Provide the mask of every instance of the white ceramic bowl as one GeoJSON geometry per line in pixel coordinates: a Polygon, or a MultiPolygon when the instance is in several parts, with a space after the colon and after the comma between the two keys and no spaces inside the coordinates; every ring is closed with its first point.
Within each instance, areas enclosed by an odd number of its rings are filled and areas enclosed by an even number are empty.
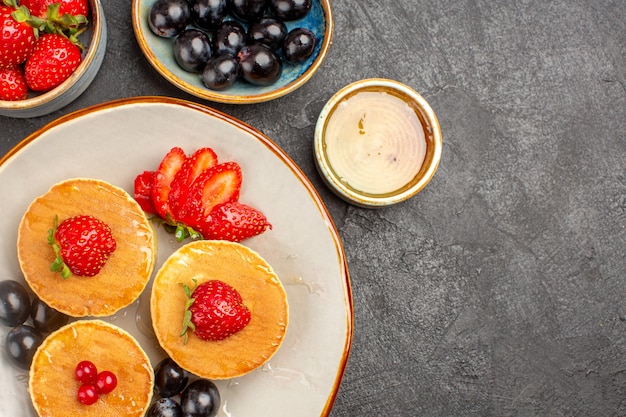
{"type": "Polygon", "coordinates": [[[0,100],[0,115],[17,118],[39,117],[53,112],[67,106],[83,93],[92,82],[99,70],[105,55],[107,40],[107,30],[104,12],[100,0],[89,0],[90,12],[88,28],[80,37],[86,47],[83,53],[83,60],[74,73],[59,86],[45,93],[29,93],[28,99],[17,101],[6,101],[0,100]]]}
{"type": "Polygon", "coordinates": [[[150,64],[167,80],[178,88],[199,98],[217,102],[236,104],[249,104],[263,102],[278,98],[288,94],[305,84],[320,67],[330,48],[333,30],[333,19],[329,0],[312,0],[312,9],[304,18],[295,21],[285,22],[288,30],[298,27],[305,27],[311,30],[316,36],[317,41],[313,54],[303,64],[285,64],[280,79],[270,86],[258,86],[239,81],[227,90],[221,91],[210,90],[202,82],[200,74],[187,72],[178,66],[173,55],[173,39],[162,38],[152,33],[148,25],[148,15],[150,8],[157,0],[133,0],[132,9],[134,31],[139,45],[150,64]]]}
{"type": "Polygon", "coordinates": [[[424,188],[433,177],[440,161],[442,150],[442,135],[436,115],[425,99],[414,90],[399,82],[386,79],[374,78],[355,82],[338,91],[327,103],[320,113],[314,135],[314,151],[317,168],[327,185],[342,199],[359,206],[375,208],[388,206],[411,198],[424,188]]]}

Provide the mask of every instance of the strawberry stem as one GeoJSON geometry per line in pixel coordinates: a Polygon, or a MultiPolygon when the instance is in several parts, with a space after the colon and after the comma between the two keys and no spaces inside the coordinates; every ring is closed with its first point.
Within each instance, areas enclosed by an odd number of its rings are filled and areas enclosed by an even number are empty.
{"type": "Polygon", "coordinates": [[[58,217],[59,216],[55,215],[53,228],[48,230],[48,235],[47,240],[49,244],[54,250],[56,256],[53,262],[50,267],[50,271],[55,272],[60,272],[63,279],[69,278],[72,274],[68,266],[64,262],[61,255],[61,250],[60,246],[56,241],[54,237],[58,228],[58,217]]]}
{"type": "Polygon", "coordinates": [[[190,309],[195,300],[192,295],[196,288],[197,288],[198,284],[196,279],[192,279],[194,285],[192,290],[188,285],[183,283],[179,283],[183,288],[184,291],[187,298],[185,304],[185,308],[182,326],[183,326],[182,330],[179,337],[184,337],[183,344],[186,344],[188,341],[188,329],[195,331],[195,326],[191,320],[192,318],[192,313],[190,309]]]}
{"type": "Polygon", "coordinates": [[[177,242],[181,242],[187,238],[191,238],[193,240],[199,240],[203,239],[202,234],[190,226],[180,222],[175,221],[168,215],[167,221],[160,217],[154,216],[149,219],[158,223],[158,224],[162,224],[167,232],[173,233],[177,241],[177,242]]]}
{"type": "Polygon", "coordinates": [[[67,38],[82,50],[84,50],[85,46],[77,37],[87,29],[88,19],[83,15],[74,15],[67,13],[60,15],[59,12],[61,3],[54,3],[48,6],[47,15],[42,28],[47,33],[53,33],[61,35],[67,38]]]}
{"type": "MultiPolygon", "coordinates": [[[[31,16],[29,9],[25,6],[16,6],[11,5],[10,7],[14,7],[15,9],[11,14],[12,18],[16,21],[20,23],[25,23],[32,27],[36,38],[40,37],[39,36],[39,32],[44,28],[46,24],[45,20],[35,16],[31,16]]],[[[4,0],[5,4],[10,3],[15,3],[11,0],[4,0]]]]}

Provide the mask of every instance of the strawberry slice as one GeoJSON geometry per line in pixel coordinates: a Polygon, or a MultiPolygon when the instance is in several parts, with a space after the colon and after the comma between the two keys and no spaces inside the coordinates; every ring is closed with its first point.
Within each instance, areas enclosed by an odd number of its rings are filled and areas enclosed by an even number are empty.
{"type": "Polygon", "coordinates": [[[271,228],[271,224],[267,220],[264,214],[255,208],[236,201],[232,201],[224,204],[220,204],[214,207],[207,219],[199,229],[206,239],[215,239],[239,242],[245,239],[258,235],[271,228]]]}
{"type": "Polygon", "coordinates": [[[227,162],[219,164],[207,169],[200,174],[193,183],[190,190],[187,198],[179,213],[179,220],[184,223],[198,230],[205,221],[212,209],[217,205],[238,200],[242,181],[242,174],[240,166],[235,162],[227,162]]]}
{"type": "Polygon", "coordinates": [[[218,164],[218,158],[215,152],[210,148],[200,148],[189,157],[185,161],[171,183],[170,193],[168,199],[168,204],[171,210],[173,219],[178,219],[178,214],[187,199],[190,188],[195,179],[205,170],[218,164]]]}
{"type": "Polygon", "coordinates": [[[161,162],[155,175],[151,193],[154,206],[157,212],[163,219],[167,219],[171,212],[168,202],[172,182],[185,161],[187,157],[184,151],[178,147],[174,147],[165,155],[161,162]]]}
{"type": "Polygon", "coordinates": [[[152,188],[156,174],[154,171],[144,171],[135,178],[134,185],[134,197],[144,212],[151,213],[157,213],[156,209],[153,203],[152,196],[152,188]]]}

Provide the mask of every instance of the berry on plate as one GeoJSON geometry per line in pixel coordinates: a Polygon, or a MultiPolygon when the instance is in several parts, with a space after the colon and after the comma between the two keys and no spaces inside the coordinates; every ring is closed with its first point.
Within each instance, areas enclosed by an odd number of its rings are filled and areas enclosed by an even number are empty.
{"type": "Polygon", "coordinates": [[[228,284],[218,280],[211,280],[199,284],[192,291],[188,286],[183,285],[187,298],[187,309],[185,313],[181,335],[186,341],[188,337],[188,330],[191,329],[200,339],[213,341],[222,340],[242,330],[250,322],[251,316],[250,310],[244,305],[241,296],[238,291],[228,284]]]}
{"type": "Polygon", "coordinates": [[[191,186],[198,176],[204,171],[218,164],[218,158],[214,151],[210,148],[201,148],[196,151],[188,158],[184,162],[171,184],[170,193],[168,199],[168,203],[174,218],[178,218],[178,213],[185,203],[191,186]]]}
{"type": "Polygon", "coordinates": [[[80,48],[65,36],[57,34],[43,34],[38,40],[32,53],[28,58],[25,65],[25,74],[27,83],[30,89],[34,91],[48,91],[58,86],[72,75],[81,62],[82,58],[80,48]]]}
{"type": "Polygon", "coordinates": [[[171,212],[168,201],[172,183],[176,175],[187,158],[185,153],[180,147],[175,147],[168,152],[162,160],[155,174],[151,192],[154,206],[158,214],[164,219],[171,217],[171,212]]]}
{"type": "Polygon", "coordinates": [[[152,189],[156,172],[152,171],[144,171],[135,178],[134,185],[134,198],[143,210],[148,213],[157,213],[156,209],[153,203],[152,194],[152,189]]]}
{"type": "Polygon", "coordinates": [[[28,88],[24,74],[19,66],[13,66],[15,67],[0,68],[0,100],[11,101],[16,101],[26,99],[28,95],[28,88]]]}
{"type": "Polygon", "coordinates": [[[64,220],[59,226],[57,217],[53,228],[48,231],[48,242],[54,250],[57,256],[50,269],[55,272],[60,272],[63,278],[67,278],[72,274],[79,276],[96,276],[105,264],[111,254],[116,248],[116,242],[112,235],[110,227],[100,220],[88,215],[80,215],[64,220]]]}
{"type": "Polygon", "coordinates": [[[242,169],[238,163],[233,161],[219,163],[215,150],[204,146],[188,156],[180,147],[173,147],[162,159],[156,171],[148,170],[137,175],[134,182],[134,196],[144,212],[155,214],[153,218],[164,224],[168,231],[173,231],[179,243],[188,237],[195,239],[219,239],[237,242],[259,234],[271,227],[264,215],[254,207],[239,202],[242,183],[242,169]]]}
{"type": "Polygon", "coordinates": [[[202,172],[192,184],[185,202],[179,214],[180,221],[193,227],[195,227],[203,223],[215,205],[226,203],[232,201],[236,201],[239,197],[242,180],[242,175],[240,166],[235,162],[226,162],[214,166],[202,172]]]}
{"type": "Polygon", "coordinates": [[[243,240],[260,234],[271,227],[263,213],[251,206],[240,203],[236,201],[216,205],[211,211],[209,216],[199,229],[205,238],[212,239],[226,240],[234,242],[239,242],[243,240]]]}

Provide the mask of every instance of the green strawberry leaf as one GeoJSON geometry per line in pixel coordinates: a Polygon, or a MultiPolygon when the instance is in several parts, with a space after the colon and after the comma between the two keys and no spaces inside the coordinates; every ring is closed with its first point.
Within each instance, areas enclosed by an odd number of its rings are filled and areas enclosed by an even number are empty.
{"type": "Polygon", "coordinates": [[[188,341],[188,329],[195,331],[196,328],[192,321],[192,313],[189,309],[196,299],[192,297],[192,295],[198,285],[197,280],[192,279],[194,285],[192,290],[188,285],[183,283],[179,283],[183,288],[184,291],[187,298],[185,305],[185,309],[184,313],[182,326],[182,330],[179,337],[184,337],[183,344],[186,344],[188,341]]]}
{"type": "Polygon", "coordinates": [[[60,272],[63,279],[69,278],[72,274],[68,266],[64,262],[61,255],[61,248],[54,238],[56,232],[58,228],[58,217],[59,216],[55,215],[53,228],[48,230],[48,235],[47,239],[48,243],[54,251],[56,256],[50,267],[50,271],[55,272],[60,272]]]}

